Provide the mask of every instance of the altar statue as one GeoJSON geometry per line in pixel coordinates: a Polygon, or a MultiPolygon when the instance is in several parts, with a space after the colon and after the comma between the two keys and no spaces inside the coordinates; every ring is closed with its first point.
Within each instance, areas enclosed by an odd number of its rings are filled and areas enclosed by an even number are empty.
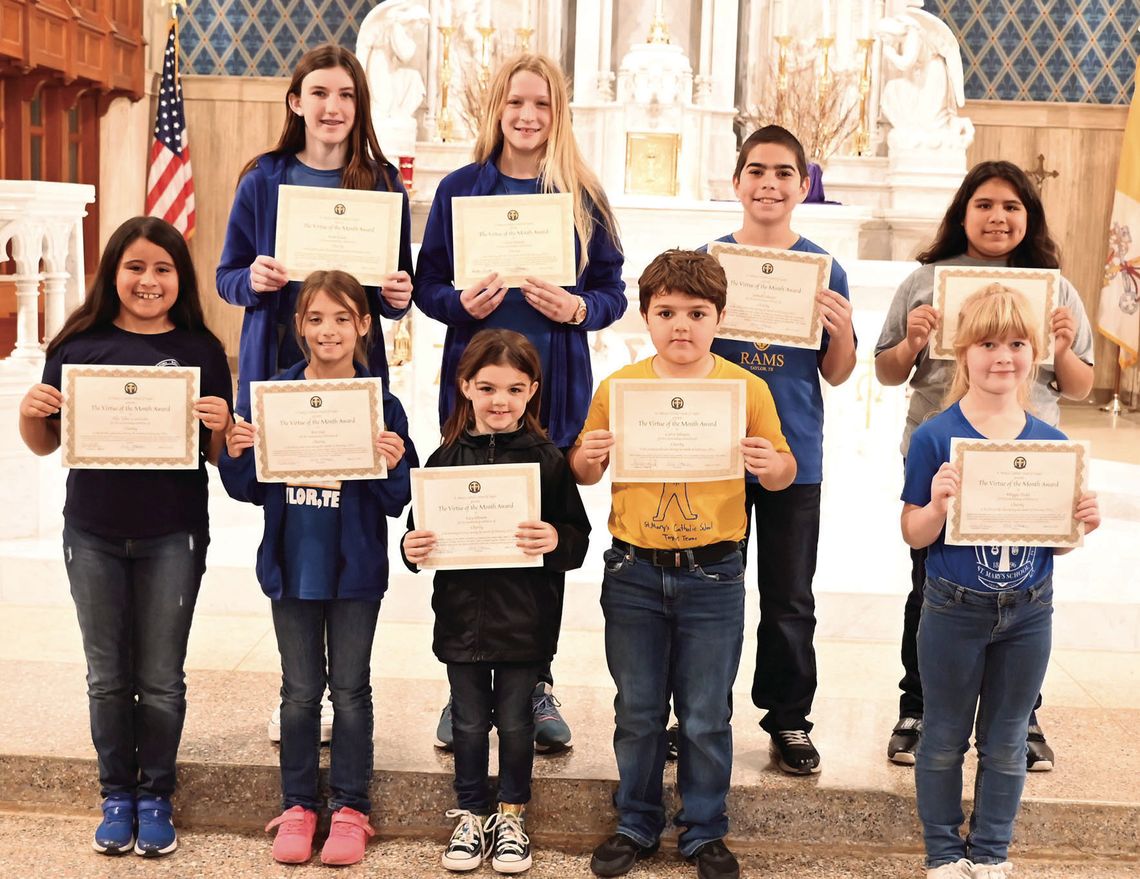
{"type": "Polygon", "coordinates": [[[416,0],[387,0],[371,10],[362,23],[358,36],[356,53],[367,75],[371,93],[373,122],[384,151],[396,155],[413,155],[417,132],[415,115],[423,103],[426,93],[424,79],[417,56],[427,44],[430,15],[428,9],[416,0]]]}
{"type": "Polygon", "coordinates": [[[958,109],[965,104],[963,67],[958,42],[949,27],[938,18],[922,9],[923,0],[907,0],[906,8],[895,15],[881,20],[876,27],[882,46],[884,80],[880,101],[881,111],[893,127],[887,141],[892,146],[911,148],[966,147],[972,141],[974,130],[969,118],[958,116],[958,109]]]}

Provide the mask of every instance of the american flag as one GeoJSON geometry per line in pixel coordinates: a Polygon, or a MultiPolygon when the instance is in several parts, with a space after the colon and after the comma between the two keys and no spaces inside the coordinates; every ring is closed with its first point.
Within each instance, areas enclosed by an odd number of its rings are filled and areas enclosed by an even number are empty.
{"type": "Polygon", "coordinates": [[[147,184],[146,213],[163,218],[177,228],[188,241],[191,237],[196,226],[195,200],[181,85],[178,69],[177,21],[171,19],[165,50],[147,184]]]}

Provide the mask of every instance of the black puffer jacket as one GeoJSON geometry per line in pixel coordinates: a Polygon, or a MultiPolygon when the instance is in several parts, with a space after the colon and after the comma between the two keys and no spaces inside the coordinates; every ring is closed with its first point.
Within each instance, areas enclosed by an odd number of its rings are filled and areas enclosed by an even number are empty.
{"type": "MultiPolygon", "coordinates": [[[[562,453],[548,440],[521,429],[515,432],[486,435],[464,435],[456,442],[432,453],[426,467],[466,466],[517,463],[539,463],[541,478],[541,519],[554,526],[558,534],[558,546],[544,557],[543,567],[524,568],[437,571],[435,575],[432,605],[436,617],[432,650],[442,662],[538,662],[551,660],[556,651],[561,621],[565,572],[582,566],[586,553],[590,526],[577,486],[562,453]]],[[[405,558],[405,562],[412,571],[419,570],[405,558]]],[[[415,527],[409,513],[408,530],[415,527]]]]}

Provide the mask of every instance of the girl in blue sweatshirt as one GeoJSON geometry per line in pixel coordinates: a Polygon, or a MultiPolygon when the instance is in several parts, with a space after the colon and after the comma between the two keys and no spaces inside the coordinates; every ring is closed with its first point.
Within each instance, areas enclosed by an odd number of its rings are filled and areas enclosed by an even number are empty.
{"type": "MultiPolygon", "coordinates": [[[[381,599],[388,583],[386,516],[398,516],[410,499],[409,467],[417,463],[403,406],[387,390],[383,391],[384,430],[377,435],[376,450],[386,459],[387,478],[303,486],[258,482],[252,452],[257,430],[246,420],[232,426],[219,469],[230,496],[265,507],[265,531],[257,558],[257,577],[272,602],[272,614],[282,665],[280,757],[284,812],[266,828],[278,827],[272,855],[281,863],[301,863],[310,859],[317,820],[321,698],[327,683],[335,709],[329,773],[331,828],[320,858],[327,864],[351,864],[361,860],[371,829],[369,790],[372,768],[373,714],[370,681],[370,656],[381,599]]],[[[352,276],[340,271],[315,272],[306,279],[297,300],[296,337],[307,358],[275,379],[279,380],[368,378],[366,341],[371,324],[365,292],[352,276]]]]}
{"type": "Polygon", "coordinates": [[[410,211],[397,168],[385,159],[372,126],[368,80],[357,58],[346,49],[326,43],[307,52],[295,68],[286,96],[286,117],[277,145],[270,151],[252,159],[241,172],[216,275],[217,292],[225,301],[245,308],[239,351],[237,412],[248,410],[249,382],[266,380],[303,358],[290,331],[300,284],[288,281],[285,265],[275,258],[278,188],[282,184],[398,192],[404,195],[398,271],[387,276],[381,288],[366,288],[374,334],[382,340],[372,346],[367,367],[387,384],[388,371],[379,318],[397,319],[407,313],[411,299],[410,211]]]}

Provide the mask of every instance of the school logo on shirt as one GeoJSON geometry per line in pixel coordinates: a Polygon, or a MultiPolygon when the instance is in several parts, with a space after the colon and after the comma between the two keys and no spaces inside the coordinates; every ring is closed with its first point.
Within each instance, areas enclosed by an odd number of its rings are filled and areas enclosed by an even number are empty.
{"type": "Polygon", "coordinates": [[[468,489],[469,493],[476,494],[481,491],[481,484],[477,481],[471,481],[468,485],[468,489]]]}
{"type": "Polygon", "coordinates": [[[124,390],[126,394],[131,395],[137,393],[138,388],[136,383],[132,382],[127,382],[124,386],[124,390]]]}
{"type": "Polygon", "coordinates": [[[752,342],[755,352],[740,351],[740,365],[755,373],[760,372],[772,372],[784,366],[785,354],[777,352],[769,353],[770,343],[752,342]]]}
{"type": "Polygon", "coordinates": [[[322,397],[315,395],[310,398],[309,403],[311,407],[315,409],[320,408],[323,404],[322,397]]]}
{"type": "Polygon", "coordinates": [[[995,590],[1007,590],[1021,587],[1034,572],[1036,556],[1038,548],[1030,546],[990,546],[980,545],[975,547],[976,569],[979,582],[989,588],[995,590]]]}
{"type": "Polygon", "coordinates": [[[157,363],[156,366],[161,367],[177,367],[181,366],[180,362],[174,358],[167,358],[157,363]]]}
{"type": "Polygon", "coordinates": [[[335,214],[339,216],[346,214],[346,206],[342,203],[335,204],[333,209],[335,214]]]}

